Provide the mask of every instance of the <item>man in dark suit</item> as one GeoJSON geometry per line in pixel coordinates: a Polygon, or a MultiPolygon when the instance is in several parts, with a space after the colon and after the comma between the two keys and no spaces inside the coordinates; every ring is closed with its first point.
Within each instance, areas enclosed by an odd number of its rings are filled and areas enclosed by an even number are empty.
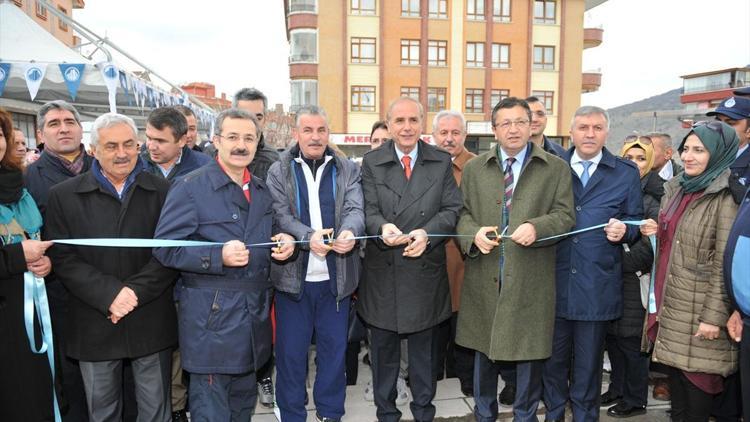
{"type": "Polygon", "coordinates": [[[381,235],[379,240],[367,242],[364,277],[360,285],[359,313],[370,326],[374,395],[379,421],[398,421],[402,415],[395,405],[400,351],[400,338],[407,338],[408,345],[409,375],[413,400],[409,406],[416,421],[434,420],[435,408],[431,402],[436,390],[436,380],[432,370],[435,357],[433,347],[436,326],[451,317],[450,293],[445,263],[445,237],[428,238],[428,234],[448,234],[454,231],[462,200],[453,175],[450,155],[420,140],[424,115],[422,105],[410,98],[402,97],[391,103],[387,113],[388,126],[392,139],[379,148],[365,153],[362,169],[367,235],[381,235]]]}
{"type": "Polygon", "coordinates": [[[609,132],[609,117],[604,108],[585,106],[576,110],[570,132],[573,146],[563,158],[570,164],[576,215],[575,230],[606,223],[604,229],[593,230],[568,237],[558,244],[556,260],[556,312],[552,353],[544,368],[544,399],[547,410],[547,420],[563,420],[567,401],[571,400],[574,421],[595,421],[599,419],[599,406],[604,338],[609,321],[620,318],[622,314],[622,243],[632,243],[639,238],[638,227],[626,226],[622,221],[641,220],[643,212],[640,176],[634,163],[613,155],[604,147],[609,132]]]}

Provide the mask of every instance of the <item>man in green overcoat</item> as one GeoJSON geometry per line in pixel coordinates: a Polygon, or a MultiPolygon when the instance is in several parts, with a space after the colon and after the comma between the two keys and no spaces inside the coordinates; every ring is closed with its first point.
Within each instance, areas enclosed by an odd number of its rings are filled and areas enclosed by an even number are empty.
{"type": "Polygon", "coordinates": [[[465,166],[461,188],[465,198],[456,233],[462,235],[461,248],[467,256],[456,340],[462,346],[476,350],[474,380],[475,414],[477,421],[494,421],[497,417],[497,361],[513,361],[517,363],[516,397],[514,403],[514,420],[536,420],[536,411],[541,395],[541,379],[543,360],[551,355],[555,308],[555,240],[536,241],[567,232],[575,223],[574,204],[569,166],[563,161],[529,141],[531,111],[526,101],[511,96],[499,102],[493,109],[492,120],[497,145],[465,166]],[[502,238],[494,238],[495,230],[502,238]]]}

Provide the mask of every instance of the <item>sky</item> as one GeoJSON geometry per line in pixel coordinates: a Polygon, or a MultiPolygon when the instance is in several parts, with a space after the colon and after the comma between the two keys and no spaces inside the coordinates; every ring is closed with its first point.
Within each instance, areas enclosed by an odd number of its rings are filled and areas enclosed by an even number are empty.
{"type": "MultiPolygon", "coordinates": [[[[74,11],[74,19],[98,34],[104,36],[175,84],[197,81],[214,83],[217,88],[217,97],[223,91],[229,96],[242,87],[255,86],[268,96],[270,104],[283,103],[287,109],[290,101],[288,70],[288,49],[282,0],[207,1],[203,0],[161,1],[130,0],[123,2],[88,0],[84,9],[74,11]]],[[[593,104],[609,108],[646,98],[681,86],[681,75],[750,64],[750,0],[610,0],[585,13],[585,26],[603,26],[604,40],[601,46],[583,51],[583,71],[601,70],[603,77],[599,91],[582,95],[582,104],[593,104]]]]}

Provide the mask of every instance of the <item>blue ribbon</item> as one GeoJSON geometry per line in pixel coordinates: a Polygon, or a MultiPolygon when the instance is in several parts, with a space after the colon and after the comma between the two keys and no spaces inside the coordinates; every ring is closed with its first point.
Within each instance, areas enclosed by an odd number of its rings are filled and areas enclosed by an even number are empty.
{"type": "Polygon", "coordinates": [[[25,326],[30,345],[31,351],[36,354],[41,354],[46,352],[51,372],[52,387],[55,421],[62,422],[55,387],[55,375],[54,346],[52,336],[52,328],[47,295],[43,277],[36,276],[30,272],[24,273],[24,312],[25,326]],[[37,350],[34,328],[34,314],[35,308],[39,319],[41,338],[41,346],[37,350]]]}

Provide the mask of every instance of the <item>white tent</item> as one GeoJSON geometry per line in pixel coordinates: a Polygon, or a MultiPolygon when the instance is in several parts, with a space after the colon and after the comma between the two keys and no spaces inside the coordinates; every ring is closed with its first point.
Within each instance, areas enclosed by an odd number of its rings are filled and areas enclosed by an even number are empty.
{"type": "MultiPolygon", "coordinates": [[[[113,94],[114,105],[119,113],[130,115],[141,126],[145,115],[154,107],[186,103],[187,98],[181,94],[173,94],[141,79],[112,62],[95,63],[69,47],[41,27],[15,5],[0,0],[0,88],[4,87],[0,95],[0,106],[19,112],[35,113],[43,102],[60,99],[73,103],[86,120],[92,119],[103,113],[110,111],[113,105],[110,99],[110,89],[113,94]],[[81,65],[65,72],[70,78],[80,75],[80,83],[74,101],[69,90],[60,65],[81,65]],[[44,74],[33,99],[33,80],[44,74]],[[109,89],[101,68],[108,68],[111,79],[109,89]],[[42,71],[28,70],[33,65],[42,71]]],[[[206,123],[212,115],[212,110],[197,107],[192,102],[187,102],[196,112],[200,120],[206,123]]]]}

